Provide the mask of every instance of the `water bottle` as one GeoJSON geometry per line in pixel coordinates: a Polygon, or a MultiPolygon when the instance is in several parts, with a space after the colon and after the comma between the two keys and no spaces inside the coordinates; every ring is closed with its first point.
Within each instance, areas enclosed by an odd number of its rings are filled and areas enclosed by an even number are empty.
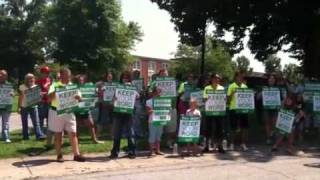
{"type": "Polygon", "coordinates": [[[178,144],[176,142],[173,147],[173,154],[178,154],[178,144]]]}
{"type": "Polygon", "coordinates": [[[227,140],[225,138],[222,142],[222,146],[224,150],[227,150],[227,140]]]}

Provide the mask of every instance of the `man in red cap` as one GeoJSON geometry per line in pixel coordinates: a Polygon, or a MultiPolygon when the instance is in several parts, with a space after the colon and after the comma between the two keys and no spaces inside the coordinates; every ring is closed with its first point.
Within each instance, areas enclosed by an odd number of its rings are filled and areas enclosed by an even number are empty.
{"type": "Polygon", "coordinates": [[[48,119],[48,110],[49,106],[48,97],[48,91],[50,86],[52,82],[49,76],[50,72],[50,68],[48,66],[44,66],[40,68],[40,73],[41,73],[40,77],[37,81],[36,83],[41,87],[41,90],[42,100],[39,106],[39,113],[40,127],[43,128],[44,126],[44,119],[48,119]]]}

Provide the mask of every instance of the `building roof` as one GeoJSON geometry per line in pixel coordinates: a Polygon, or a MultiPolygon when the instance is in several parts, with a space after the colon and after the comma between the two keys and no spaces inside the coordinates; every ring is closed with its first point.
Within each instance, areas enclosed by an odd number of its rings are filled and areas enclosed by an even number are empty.
{"type": "Polygon", "coordinates": [[[156,58],[144,56],[132,55],[135,57],[139,59],[153,61],[166,61],[167,62],[171,60],[167,59],[156,58]]]}

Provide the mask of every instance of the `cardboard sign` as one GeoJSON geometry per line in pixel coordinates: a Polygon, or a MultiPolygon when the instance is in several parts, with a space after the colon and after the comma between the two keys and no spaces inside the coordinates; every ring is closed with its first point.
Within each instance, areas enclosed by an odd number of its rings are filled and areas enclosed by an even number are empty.
{"type": "Polygon", "coordinates": [[[267,109],[278,109],[281,105],[281,101],[280,90],[277,88],[263,88],[262,94],[263,104],[264,108],[267,109]]]}
{"type": "Polygon", "coordinates": [[[135,102],[137,94],[135,86],[127,85],[118,85],[115,92],[115,96],[116,100],[114,102],[114,112],[124,113],[131,114],[133,113],[134,107],[135,102]]]}
{"type": "Polygon", "coordinates": [[[199,141],[200,137],[200,129],[201,121],[199,116],[181,116],[179,129],[178,136],[178,142],[183,143],[196,143],[199,141]]]}
{"type": "Polygon", "coordinates": [[[208,91],[208,98],[205,104],[205,114],[208,116],[222,116],[226,114],[226,95],[225,91],[221,91],[221,90],[219,91],[208,91]]]}
{"type": "Polygon", "coordinates": [[[103,98],[104,102],[110,103],[110,101],[111,103],[114,97],[115,93],[115,92],[117,85],[117,83],[112,83],[108,84],[105,84],[104,87],[104,91],[103,98]]]}
{"type": "Polygon", "coordinates": [[[76,111],[79,113],[86,113],[95,107],[95,105],[97,101],[96,87],[95,85],[91,83],[86,83],[88,84],[80,85],[79,88],[80,91],[82,96],[82,100],[79,104],[79,109],[76,111]]]}
{"type": "Polygon", "coordinates": [[[11,108],[13,101],[12,93],[14,92],[13,87],[12,85],[6,84],[2,84],[4,85],[0,85],[0,109],[4,109],[11,108]]]}
{"type": "Polygon", "coordinates": [[[29,107],[37,104],[41,101],[41,88],[39,86],[35,86],[35,87],[27,89],[25,92],[25,107],[29,107]]]}
{"type": "Polygon", "coordinates": [[[152,123],[155,125],[165,125],[171,120],[171,116],[170,112],[172,100],[169,98],[154,98],[153,101],[153,108],[152,119],[152,123]]]}
{"type": "Polygon", "coordinates": [[[237,89],[235,93],[236,101],[236,112],[241,113],[249,113],[254,111],[255,107],[254,95],[254,91],[250,89],[239,89],[241,88],[237,89]]]}
{"type": "Polygon", "coordinates": [[[155,83],[156,87],[160,89],[161,91],[161,97],[168,97],[173,98],[177,96],[176,85],[176,80],[174,78],[170,77],[157,77],[155,83]]]}
{"type": "Polygon", "coordinates": [[[78,107],[78,100],[75,98],[78,94],[79,96],[79,90],[77,86],[78,85],[68,85],[68,86],[61,88],[56,88],[56,96],[58,104],[57,105],[57,113],[59,114],[70,113],[75,111],[78,107]]]}
{"type": "Polygon", "coordinates": [[[292,132],[292,129],[295,118],[295,114],[291,111],[283,110],[283,109],[279,111],[277,120],[276,124],[276,128],[282,133],[284,134],[288,134],[292,132]]]}

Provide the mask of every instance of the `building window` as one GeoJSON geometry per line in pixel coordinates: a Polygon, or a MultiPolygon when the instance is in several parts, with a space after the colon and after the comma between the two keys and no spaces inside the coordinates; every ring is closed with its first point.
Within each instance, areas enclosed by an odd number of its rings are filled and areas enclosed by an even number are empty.
{"type": "Polygon", "coordinates": [[[141,70],[141,62],[138,60],[134,62],[133,65],[133,70],[141,70]]]}
{"type": "Polygon", "coordinates": [[[169,66],[167,63],[162,63],[162,68],[167,70],[169,66]]]}
{"type": "Polygon", "coordinates": [[[149,61],[148,64],[148,71],[152,71],[155,72],[156,70],[156,63],[152,61],[149,61]]]}

